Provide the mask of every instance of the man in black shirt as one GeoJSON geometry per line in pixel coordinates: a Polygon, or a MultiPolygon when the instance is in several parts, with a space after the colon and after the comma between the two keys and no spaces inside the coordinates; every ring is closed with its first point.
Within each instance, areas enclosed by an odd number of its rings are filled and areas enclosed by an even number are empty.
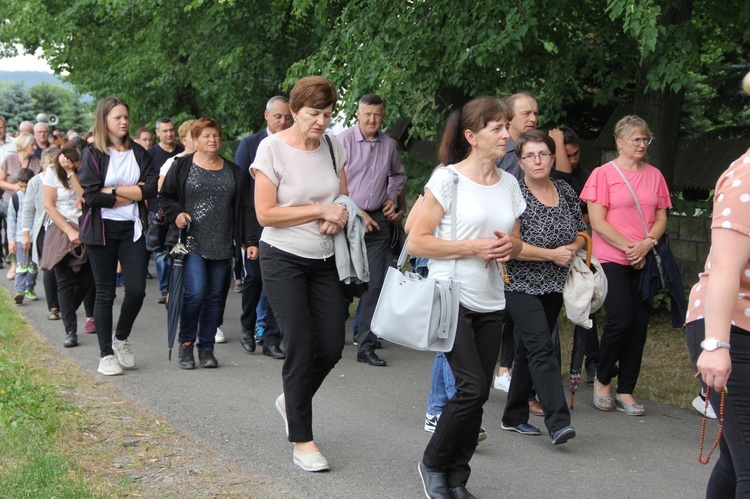
{"type": "MultiPolygon", "coordinates": [[[[159,139],[158,143],[150,148],[148,152],[152,159],[152,164],[158,173],[165,162],[170,158],[184,151],[184,147],[178,142],[173,121],[168,117],[163,117],[156,121],[156,134],[159,139]]],[[[161,294],[158,299],[158,303],[165,303],[166,299],[168,284],[168,273],[166,270],[167,249],[164,249],[153,253],[156,270],[161,294]]],[[[149,215],[149,219],[153,219],[159,209],[156,198],[148,201],[149,215]]]]}

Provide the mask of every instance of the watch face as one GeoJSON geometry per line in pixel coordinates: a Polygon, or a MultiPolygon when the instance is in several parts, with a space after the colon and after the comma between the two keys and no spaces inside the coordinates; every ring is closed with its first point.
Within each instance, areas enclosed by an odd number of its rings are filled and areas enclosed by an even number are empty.
{"type": "Polygon", "coordinates": [[[718,347],[718,342],[719,341],[714,338],[709,338],[703,341],[702,346],[705,350],[709,351],[713,351],[717,349],[718,347]]]}

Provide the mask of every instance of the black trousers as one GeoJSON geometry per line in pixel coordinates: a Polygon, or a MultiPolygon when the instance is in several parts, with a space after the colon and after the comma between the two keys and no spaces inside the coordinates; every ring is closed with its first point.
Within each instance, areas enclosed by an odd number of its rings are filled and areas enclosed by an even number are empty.
{"type": "MultiPolygon", "coordinates": [[[[246,274],[243,282],[242,293],[242,310],[240,319],[243,332],[248,332],[253,335],[257,318],[257,306],[259,302],[263,288],[263,282],[259,259],[251,260],[245,257],[245,268],[246,274]]],[[[269,305],[267,313],[267,323],[263,338],[264,345],[268,347],[281,345],[281,337],[279,328],[276,322],[272,307],[269,305]]]]}
{"type": "Polygon", "coordinates": [[[260,246],[260,264],[267,297],[283,335],[286,356],[282,371],[282,375],[290,442],[305,442],[313,440],[312,421],[312,399],[326,377],[341,357],[344,345],[344,313],[347,306],[343,286],[339,280],[334,257],[324,259],[308,259],[281,250],[261,241],[260,246]]]}
{"type": "Polygon", "coordinates": [[[94,314],[101,357],[113,354],[112,345],[113,307],[116,291],[115,285],[118,259],[122,263],[123,274],[127,276],[124,284],[125,292],[115,333],[118,340],[128,339],[145,297],[146,274],[148,262],[148,255],[145,245],[145,238],[142,234],[138,241],[133,241],[135,223],[126,221],[115,221],[104,219],[106,245],[88,245],[87,249],[94,277],[96,292],[94,314]]]}
{"type": "Polygon", "coordinates": [[[445,354],[455,379],[456,392],[446,403],[434,433],[424,452],[423,461],[428,468],[446,473],[449,487],[465,486],[472,471],[469,464],[475,450],[483,412],[483,406],[488,398],[501,341],[499,332],[502,326],[504,312],[500,311],[487,313],[474,312],[461,306],[459,310],[459,317],[455,341],[452,351],[445,354]]]}
{"type": "Polygon", "coordinates": [[[381,230],[376,230],[365,235],[365,242],[367,253],[370,276],[367,289],[361,297],[359,304],[359,327],[357,335],[358,351],[363,352],[374,349],[377,338],[371,330],[371,324],[377,302],[379,298],[386,272],[391,260],[390,237],[389,223],[380,209],[367,212],[379,226],[381,230]]]}
{"type": "Polygon", "coordinates": [[[505,314],[504,322],[501,330],[502,338],[499,363],[499,367],[511,368],[513,364],[513,360],[515,356],[514,324],[510,314],[505,314]]]}
{"type": "Polygon", "coordinates": [[[632,394],[636,386],[640,371],[643,352],[645,345],[651,305],[642,299],[640,289],[640,279],[642,270],[636,270],[631,266],[605,262],[602,266],[608,281],[608,293],[604,303],[606,311],[607,321],[602,333],[597,374],[597,380],[605,386],[611,382],[615,364],[619,363],[617,394],[632,394]]]}
{"type": "Polygon", "coordinates": [[[505,291],[507,313],[511,315],[515,324],[515,333],[516,353],[512,373],[512,379],[502,420],[506,426],[515,426],[528,422],[529,416],[528,400],[534,386],[545,413],[545,424],[550,434],[559,429],[570,425],[570,414],[563,389],[560,364],[556,346],[552,342],[551,333],[561,309],[563,301],[561,292],[542,295],[531,295],[526,293],[505,291]]]}
{"type": "MultiPolygon", "coordinates": [[[[719,444],[720,454],[712,471],[707,487],[706,498],[741,498],[750,497],[750,332],[733,325],[730,330],[730,356],[732,364],[732,371],[727,383],[727,392],[725,396],[723,434],[719,444]]],[[[692,362],[694,366],[702,350],[699,343],[705,339],[705,321],[702,319],[686,324],[686,338],[692,362]]],[[[721,395],[712,389],[709,394],[711,404],[719,415],[721,395]]],[[[707,436],[705,445],[710,445],[707,436]]]]}
{"type": "Polygon", "coordinates": [[[91,301],[94,296],[95,290],[94,282],[90,264],[88,261],[76,273],[63,258],[53,269],[56,278],[59,308],[64,327],[66,333],[77,332],[77,310],[87,297],[91,301]]]}

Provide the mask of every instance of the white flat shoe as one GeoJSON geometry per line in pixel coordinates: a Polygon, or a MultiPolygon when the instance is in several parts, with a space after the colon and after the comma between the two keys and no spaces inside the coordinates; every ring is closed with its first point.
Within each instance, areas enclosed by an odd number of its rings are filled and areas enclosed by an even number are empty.
{"type": "Polygon", "coordinates": [[[311,454],[301,455],[295,449],[293,452],[293,463],[308,472],[322,472],[331,470],[327,460],[319,451],[311,454]]]}
{"type": "Polygon", "coordinates": [[[275,400],[275,406],[277,410],[284,420],[286,432],[287,436],[289,436],[289,431],[288,422],[285,410],[285,398],[283,393],[275,400]]]}

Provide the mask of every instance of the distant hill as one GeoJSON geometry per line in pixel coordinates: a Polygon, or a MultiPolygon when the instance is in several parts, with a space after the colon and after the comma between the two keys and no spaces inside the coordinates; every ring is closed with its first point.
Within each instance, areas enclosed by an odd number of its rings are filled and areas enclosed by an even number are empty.
{"type": "Polygon", "coordinates": [[[26,89],[39,83],[47,83],[60,86],[64,86],[71,89],[73,88],[72,86],[64,83],[54,74],[40,71],[0,71],[0,81],[11,82],[23,82],[26,89]]]}

